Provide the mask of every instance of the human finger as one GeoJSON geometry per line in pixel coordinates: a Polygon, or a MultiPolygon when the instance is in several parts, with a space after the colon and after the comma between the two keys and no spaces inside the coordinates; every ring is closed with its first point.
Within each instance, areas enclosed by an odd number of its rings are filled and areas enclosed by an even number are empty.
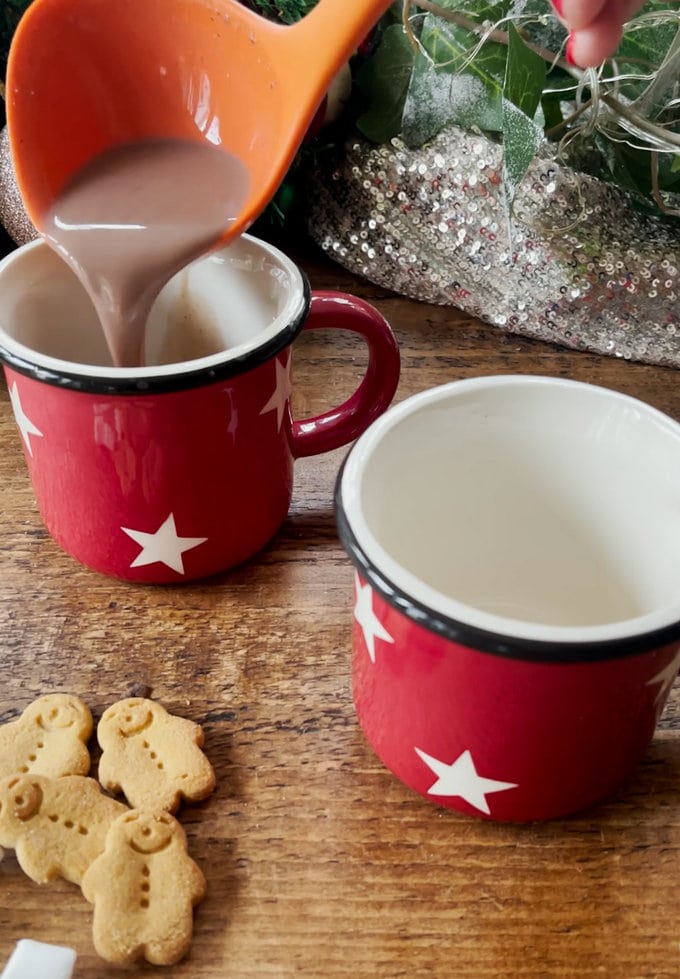
{"type": "Polygon", "coordinates": [[[609,0],[551,0],[557,14],[570,31],[577,31],[583,29],[595,21],[605,7],[609,4],[609,0]]]}
{"type": "Polygon", "coordinates": [[[567,59],[573,64],[584,68],[598,66],[607,58],[614,54],[618,47],[622,38],[625,15],[622,6],[618,4],[603,7],[598,17],[591,23],[582,29],[572,31],[567,41],[566,54],[567,59]]]}

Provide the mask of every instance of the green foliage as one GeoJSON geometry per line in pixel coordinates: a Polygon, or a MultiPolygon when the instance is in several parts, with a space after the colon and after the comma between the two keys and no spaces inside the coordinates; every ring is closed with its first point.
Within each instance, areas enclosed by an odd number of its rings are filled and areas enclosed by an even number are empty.
{"type": "Polygon", "coordinates": [[[512,22],[509,27],[506,65],[503,92],[502,115],[503,122],[504,180],[508,202],[512,204],[518,186],[543,142],[543,129],[533,119],[540,105],[547,72],[545,61],[525,44],[512,22]]]}
{"type": "Polygon", "coordinates": [[[508,42],[503,93],[505,99],[511,101],[528,119],[533,119],[541,100],[547,72],[545,61],[525,44],[514,25],[509,23],[508,42]]]}
{"type": "Polygon", "coordinates": [[[279,21],[285,24],[290,24],[299,20],[315,6],[317,0],[248,0],[247,5],[257,12],[270,19],[279,21]]]}
{"type": "Polygon", "coordinates": [[[357,119],[358,128],[374,142],[384,142],[400,129],[404,103],[409,86],[413,64],[413,49],[401,26],[397,24],[391,24],[385,30],[375,56],[366,62],[358,72],[356,82],[359,92],[366,97],[367,107],[357,119]]]}
{"type": "Polygon", "coordinates": [[[490,43],[480,50],[479,55],[467,64],[470,42],[469,32],[429,13],[424,20],[419,40],[421,47],[414,63],[412,75],[405,102],[403,122],[403,135],[408,145],[417,146],[431,138],[446,125],[456,124],[464,128],[476,128],[491,132],[502,132],[502,90],[505,67],[505,51],[502,45],[490,43]]]}
{"type": "Polygon", "coordinates": [[[663,0],[650,0],[625,35],[615,59],[602,66],[598,77],[572,69],[562,57],[566,35],[548,0],[441,0],[424,13],[414,0],[410,12],[410,38],[399,23],[389,26],[372,58],[361,69],[357,80],[367,102],[357,124],[365,136],[379,143],[399,134],[412,148],[422,145],[450,124],[503,137],[505,189],[510,202],[526,170],[546,138],[560,141],[565,160],[587,165],[593,174],[633,190],[659,207],[664,193],[680,191],[680,20],[663,0]],[[663,137],[675,133],[676,147],[663,137]],[[633,122],[643,117],[642,130],[633,122]]]}

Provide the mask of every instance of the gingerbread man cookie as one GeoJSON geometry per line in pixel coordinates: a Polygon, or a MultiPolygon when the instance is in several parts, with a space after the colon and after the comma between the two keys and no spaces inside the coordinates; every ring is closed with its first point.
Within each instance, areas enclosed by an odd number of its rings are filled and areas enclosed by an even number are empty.
{"type": "Polygon", "coordinates": [[[200,726],[189,720],[170,714],[159,703],[143,698],[130,698],[115,703],[104,712],[97,728],[98,739],[103,752],[99,765],[99,778],[103,786],[111,791],[122,792],[132,807],[142,809],[176,811],[182,799],[197,801],[209,796],[215,785],[215,774],[202,750],[203,732],[200,726]]]}
{"type": "Polygon", "coordinates": [[[61,693],[42,696],[29,705],[17,719],[0,726],[0,776],[29,773],[57,777],[71,774],[86,775],[90,767],[90,758],[86,745],[92,731],[93,723],[92,716],[86,704],[78,697],[61,693]]]}
{"type": "Polygon", "coordinates": [[[82,882],[83,895],[94,907],[93,936],[95,948],[101,957],[113,963],[128,964],[143,957],[152,964],[167,965],[178,961],[190,947],[193,925],[193,908],[205,894],[205,880],[201,871],[187,853],[186,836],[180,824],[168,813],[132,810],[119,817],[110,828],[103,853],[88,868],[82,882]]]}
{"type": "Polygon", "coordinates": [[[18,861],[26,875],[41,884],[60,877],[79,884],[88,866],[102,852],[109,827],[117,817],[129,811],[126,806],[102,794],[99,784],[93,779],[77,775],[54,778],[31,774],[8,776],[0,780],[0,846],[15,848],[18,861]]]}

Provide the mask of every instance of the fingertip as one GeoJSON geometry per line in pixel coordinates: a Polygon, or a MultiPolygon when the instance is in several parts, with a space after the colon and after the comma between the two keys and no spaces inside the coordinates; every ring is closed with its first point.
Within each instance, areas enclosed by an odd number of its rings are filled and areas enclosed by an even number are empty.
{"type": "Polygon", "coordinates": [[[565,57],[571,65],[583,68],[596,67],[615,53],[622,39],[622,25],[608,23],[604,25],[599,22],[581,31],[574,31],[569,35],[565,51],[565,57]]]}
{"type": "Polygon", "coordinates": [[[556,3],[552,0],[553,5],[561,18],[571,31],[581,31],[594,22],[605,8],[608,0],[560,0],[556,3]]]}

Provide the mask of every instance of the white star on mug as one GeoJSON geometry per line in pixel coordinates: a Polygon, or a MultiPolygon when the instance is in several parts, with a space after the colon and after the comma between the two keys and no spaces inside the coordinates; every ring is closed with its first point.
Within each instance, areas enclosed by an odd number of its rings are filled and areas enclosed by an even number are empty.
{"type": "Polygon", "coordinates": [[[43,434],[26,415],[21,404],[20,398],[16,382],[15,381],[10,390],[10,399],[16,422],[28,452],[32,458],[33,454],[30,436],[43,437],[43,434]]]}
{"type": "Polygon", "coordinates": [[[387,631],[375,614],[372,605],[372,588],[367,584],[362,586],[361,581],[357,573],[355,572],[356,599],[354,609],[354,617],[362,630],[365,644],[370,658],[374,664],[376,660],[375,643],[376,638],[388,643],[394,643],[394,639],[387,631]]]}
{"type": "Polygon", "coordinates": [[[194,548],[205,542],[209,538],[203,537],[180,537],[177,533],[174,515],[171,513],[154,534],[124,527],[120,529],[143,548],[129,567],[139,567],[157,563],[162,563],[179,573],[184,575],[184,568],[182,558],[184,552],[194,548]]]}
{"type": "Polygon", "coordinates": [[[260,416],[276,409],[277,423],[277,429],[280,430],[285,412],[286,406],[290,399],[292,390],[289,368],[289,362],[285,365],[277,358],[275,362],[276,378],[276,386],[274,392],[261,410],[260,416]]]}
{"type": "Polygon", "coordinates": [[[668,665],[649,680],[647,681],[646,685],[660,684],[655,700],[655,704],[664,700],[674,682],[680,666],[680,647],[676,652],[675,657],[668,665]]]}
{"type": "Polygon", "coordinates": [[[450,764],[440,761],[416,747],[415,751],[421,759],[438,778],[428,789],[428,794],[462,798],[472,806],[485,814],[490,815],[490,809],[485,795],[518,787],[517,783],[506,782],[483,777],[478,774],[470,751],[466,749],[450,764]]]}

